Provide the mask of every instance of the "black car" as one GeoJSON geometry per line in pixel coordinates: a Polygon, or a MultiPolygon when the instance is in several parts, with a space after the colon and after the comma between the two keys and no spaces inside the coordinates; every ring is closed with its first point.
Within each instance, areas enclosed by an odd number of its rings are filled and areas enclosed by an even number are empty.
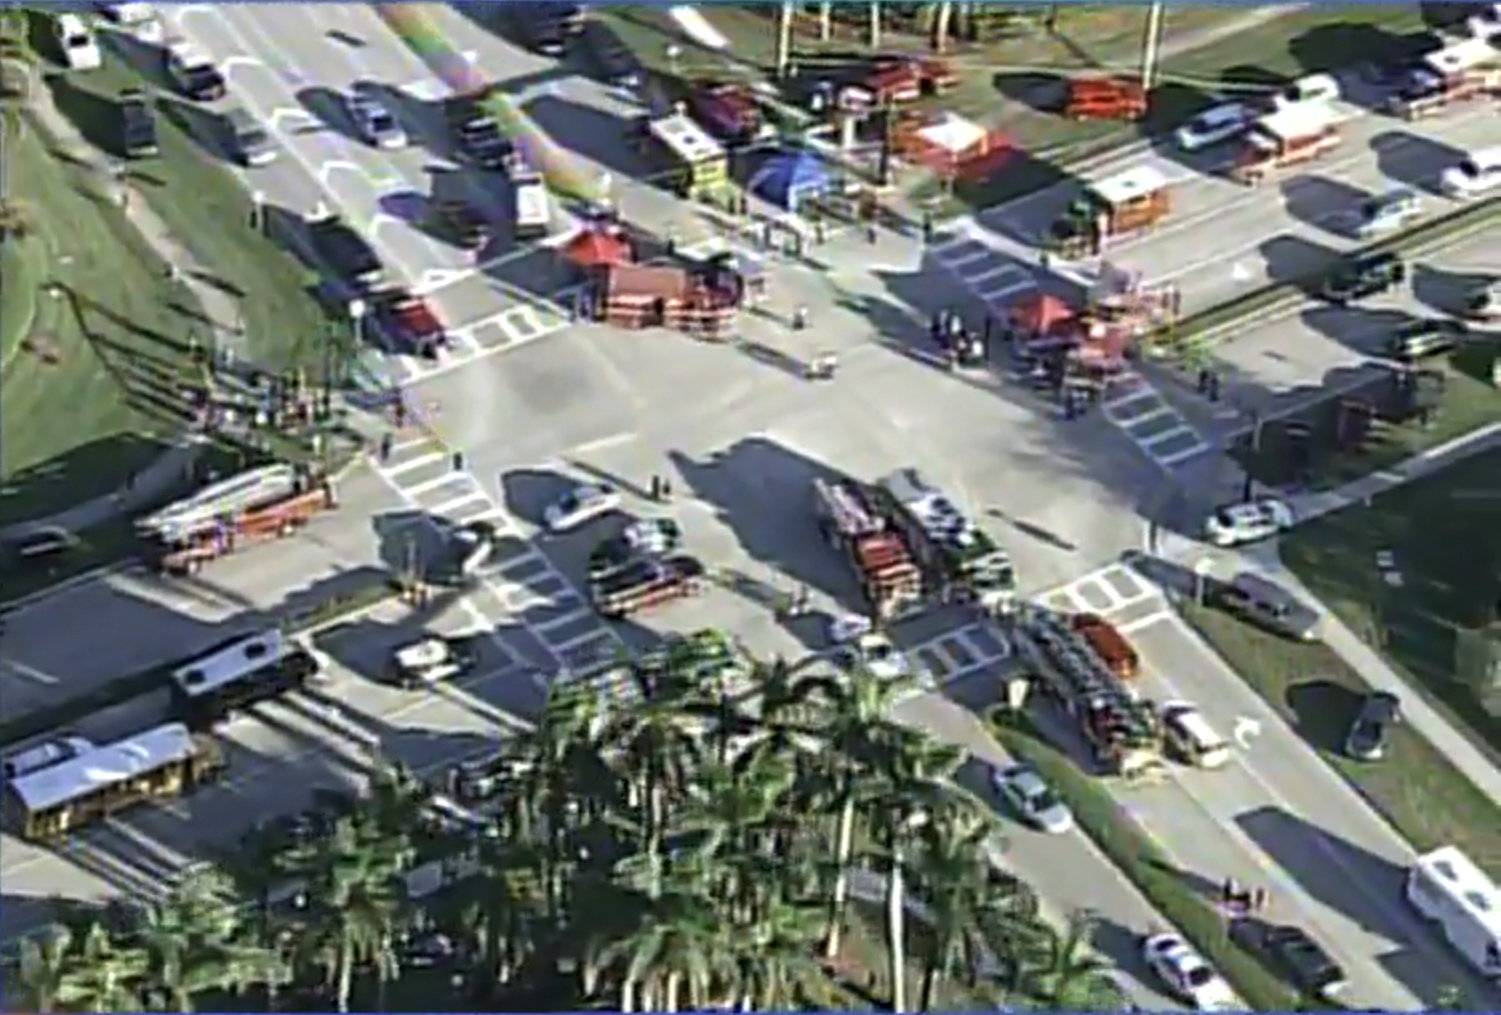
{"type": "Polygon", "coordinates": [[[1359,256],[1344,261],[1329,274],[1323,286],[1323,295],[1332,302],[1343,304],[1383,292],[1403,283],[1406,278],[1406,265],[1397,255],[1387,252],[1359,256]]]}
{"type": "Polygon", "coordinates": [[[549,56],[559,56],[563,54],[570,40],[581,34],[584,28],[584,12],[581,4],[562,2],[523,2],[506,5],[514,21],[518,33],[529,48],[549,56]]]}
{"type": "Polygon", "coordinates": [[[1355,760],[1370,761],[1380,760],[1384,755],[1390,728],[1400,721],[1400,702],[1396,695],[1386,692],[1370,692],[1364,699],[1345,740],[1344,753],[1355,760]]]}
{"type": "Polygon", "coordinates": [[[368,242],[336,215],[309,222],[309,237],[318,258],[342,280],[367,285],[378,281],[383,273],[383,266],[378,256],[368,242]]]}
{"type": "Polygon", "coordinates": [[[119,127],[120,131],[119,146],[121,153],[128,158],[135,158],[158,155],[159,151],[154,113],[144,93],[138,89],[128,89],[121,93],[118,104],[120,116],[119,127]]]}
{"type": "Polygon", "coordinates": [[[1388,341],[1386,351],[1390,357],[1406,362],[1411,362],[1430,356],[1444,354],[1452,351],[1463,341],[1466,330],[1464,325],[1460,322],[1445,318],[1429,318],[1410,322],[1402,326],[1388,341]]]}
{"type": "Polygon", "coordinates": [[[446,199],[437,203],[437,214],[441,227],[446,235],[457,245],[467,250],[481,249],[489,240],[490,226],[483,216],[467,202],[461,199],[446,199]]]}
{"type": "Polygon", "coordinates": [[[1232,928],[1232,937],[1246,948],[1262,957],[1305,996],[1319,998],[1331,1002],[1347,983],[1343,968],[1301,928],[1291,925],[1277,925],[1251,918],[1236,921],[1232,928]]]}
{"type": "Polygon", "coordinates": [[[451,98],[446,107],[446,117],[454,148],[459,159],[486,170],[502,168],[505,158],[511,150],[511,144],[501,131],[499,125],[482,104],[489,94],[483,91],[451,98]]]}

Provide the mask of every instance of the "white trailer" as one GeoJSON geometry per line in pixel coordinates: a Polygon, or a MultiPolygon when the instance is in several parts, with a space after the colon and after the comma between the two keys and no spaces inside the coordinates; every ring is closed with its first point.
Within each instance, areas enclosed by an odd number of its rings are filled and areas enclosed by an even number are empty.
{"type": "Polygon", "coordinates": [[[1485,873],[1454,845],[1441,847],[1419,857],[1409,870],[1405,891],[1408,901],[1428,919],[1440,925],[1448,942],[1484,976],[1501,985],[1501,892],[1485,873]]]}

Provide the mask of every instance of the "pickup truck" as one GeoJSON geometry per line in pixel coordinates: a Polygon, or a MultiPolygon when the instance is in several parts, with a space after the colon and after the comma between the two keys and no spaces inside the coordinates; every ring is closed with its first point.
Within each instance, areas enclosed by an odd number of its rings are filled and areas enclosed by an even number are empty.
{"type": "Polygon", "coordinates": [[[119,101],[120,125],[120,152],[129,159],[157,155],[159,150],[154,114],[144,93],[138,89],[127,89],[120,94],[119,101]]]}
{"type": "Polygon", "coordinates": [[[1326,299],[1341,305],[1383,292],[1403,283],[1406,278],[1406,266],[1398,256],[1392,253],[1378,253],[1347,259],[1335,268],[1325,280],[1322,293],[1326,299]]]}
{"type": "Polygon", "coordinates": [[[448,346],[449,338],[445,327],[425,298],[413,294],[403,289],[394,289],[377,295],[375,302],[377,318],[383,331],[400,352],[435,360],[440,350],[448,346]]]}
{"type": "Polygon", "coordinates": [[[675,521],[668,519],[645,519],[631,524],[617,535],[603,542],[591,553],[588,563],[588,576],[592,580],[605,578],[640,560],[664,556],[676,552],[682,545],[681,529],[675,521]]]}
{"type": "Polygon", "coordinates": [[[384,269],[378,256],[368,242],[336,215],[327,215],[308,222],[309,239],[319,259],[331,269],[340,280],[367,286],[379,281],[384,269]]]}
{"type": "Polygon", "coordinates": [[[675,599],[694,595],[701,591],[704,572],[703,564],[694,557],[682,555],[663,560],[647,559],[630,565],[613,575],[591,582],[590,591],[595,607],[604,617],[619,618],[675,599]]]}

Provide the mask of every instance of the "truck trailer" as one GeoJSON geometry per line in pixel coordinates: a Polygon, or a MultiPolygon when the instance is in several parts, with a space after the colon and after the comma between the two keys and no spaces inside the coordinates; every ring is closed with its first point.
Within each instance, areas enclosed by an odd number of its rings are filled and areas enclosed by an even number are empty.
{"type": "Polygon", "coordinates": [[[1317,159],[1337,147],[1340,141],[1333,110],[1323,101],[1311,101],[1288,106],[1261,117],[1246,135],[1243,147],[1231,169],[1232,178],[1247,185],[1258,185],[1277,169],[1317,159]]]}
{"type": "Polygon", "coordinates": [[[877,618],[886,619],[921,605],[923,594],[922,574],[901,534],[890,527],[870,495],[855,482],[814,479],[814,506],[821,534],[829,544],[844,554],[850,562],[869,610],[877,618]]]}
{"type": "Polygon", "coordinates": [[[1014,601],[1016,580],[1011,557],[957,508],[943,492],[927,483],[915,469],[905,469],[882,478],[878,485],[890,518],[912,548],[925,573],[925,583],[943,602],[971,602],[992,613],[1008,612],[1014,601]]]}

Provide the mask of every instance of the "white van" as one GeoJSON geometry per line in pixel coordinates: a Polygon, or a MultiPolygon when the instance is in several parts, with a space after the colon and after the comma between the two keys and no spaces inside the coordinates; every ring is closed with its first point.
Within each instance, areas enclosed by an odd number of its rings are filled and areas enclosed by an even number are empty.
{"type": "Polygon", "coordinates": [[[1337,79],[1332,74],[1319,73],[1305,76],[1295,80],[1274,95],[1274,104],[1278,109],[1314,101],[1331,102],[1337,100],[1342,96],[1337,79]]]}
{"type": "Polygon", "coordinates": [[[1197,767],[1212,769],[1221,767],[1230,761],[1230,750],[1223,738],[1218,734],[1195,706],[1185,701],[1169,701],[1160,706],[1165,736],[1172,751],[1182,760],[1197,767]]]}
{"type": "Polygon", "coordinates": [[[1451,197],[1458,198],[1478,197],[1501,186],[1501,146],[1478,150],[1471,153],[1459,163],[1444,170],[1441,175],[1440,182],[1442,190],[1451,197]]]}
{"type": "Polygon", "coordinates": [[[1440,925],[1448,942],[1482,975],[1501,985],[1501,890],[1456,846],[1441,847],[1418,857],[1408,873],[1405,890],[1406,899],[1425,917],[1440,925]]]}
{"type": "Polygon", "coordinates": [[[64,13],[56,16],[55,25],[57,39],[64,61],[69,68],[79,70],[98,69],[102,63],[102,55],[93,33],[76,14],[64,13]]]}

